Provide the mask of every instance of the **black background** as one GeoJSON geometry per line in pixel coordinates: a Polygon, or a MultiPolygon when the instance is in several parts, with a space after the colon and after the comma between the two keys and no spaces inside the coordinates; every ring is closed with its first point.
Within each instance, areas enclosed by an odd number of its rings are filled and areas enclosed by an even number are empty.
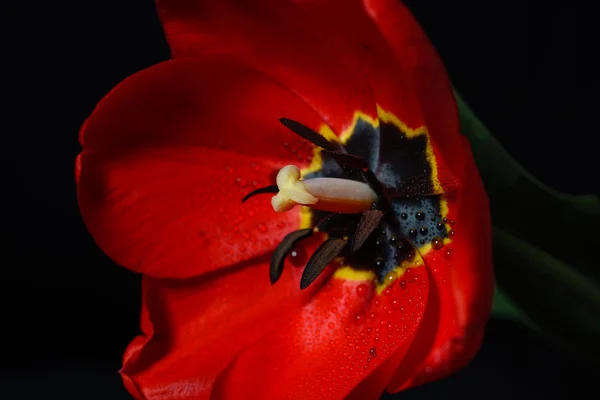
{"type": "MultiPolygon", "coordinates": [[[[1,320],[0,399],[58,398],[63,399],[128,399],[117,374],[123,349],[138,331],[139,277],[113,264],[95,245],[82,223],[77,207],[73,166],[78,151],[77,130],[101,97],[126,76],[170,57],[152,1],[106,0],[73,2],[3,1],[2,24],[2,121],[0,179],[1,320]]],[[[456,87],[517,160],[544,182],[564,191],[575,193],[598,192],[597,149],[590,142],[598,132],[595,96],[598,90],[597,67],[592,61],[597,43],[577,4],[546,1],[451,1],[413,0],[407,1],[443,57],[456,87]]],[[[491,321],[482,350],[469,368],[446,380],[404,393],[406,399],[429,398],[568,398],[593,389],[597,372],[585,369],[511,322],[491,321]]]]}

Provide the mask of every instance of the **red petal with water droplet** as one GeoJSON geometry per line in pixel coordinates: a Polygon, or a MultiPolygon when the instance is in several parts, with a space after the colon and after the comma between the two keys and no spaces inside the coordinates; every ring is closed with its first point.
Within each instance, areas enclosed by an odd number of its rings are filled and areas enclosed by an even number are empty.
{"type": "Polygon", "coordinates": [[[213,59],[183,59],[163,63],[140,72],[125,80],[101,101],[83,128],[82,141],[84,149],[77,163],[79,205],[86,225],[101,248],[118,263],[135,271],[159,277],[186,277],[204,273],[269,252],[285,234],[299,226],[298,212],[275,213],[270,205],[270,195],[260,195],[241,204],[241,198],[253,189],[274,183],[275,171],[287,164],[307,166],[314,147],[281,125],[278,118],[293,115],[307,125],[317,130],[321,121],[318,115],[293,93],[259,72],[228,61],[213,59]]]}
{"type": "MultiPolygon", "coordinates": [[[[420,105],[422,124],[426,126],[430,135],[438,169],[438,177],[442,186],[447,186],[449,192],[463,177],[465,166],[466,154],[462,146],[457,105],[453,93],[451,84],[442,61],[423,30],[408,9],[400,0],[363,0],[364,6],[382,36],[393,51],[403,70],[403,78],[410,82],[411,89],[409,93],[414,97],[414,102],[420,105]]],[[[396,108],[389,105],[391,112],[396,112],[396,108]]]]}
{"type": "MultiPolygon", "coordinates": [[[[431,251],[423,256],[431,277],[431,286],[426,314],[413,345],[388,386],[388,391],[393,392],[445,377],[468,364],[479,348],[484,332],[485,325],[490,315],[493,295],[493,274],[491,252],[491,233],[488,200],[479,175],[472,157],[468,155],[467,170],[461,190],[448,195],[449,212],[447,217],[455,223],[454,233],[451,243],[440,249],[431,251]],[[430,350],[423,354],[423,348],[430,350]]],[[[469,150],[465,139],[465,149],[469,150]]]]}
{"type": "Polygon", "coordinates": [[[271,286],[268,279],[268,260],[259,260],[233,268],[228,274],[215,277],[208,275],[182,280],[168,280],[143,277],[143,308],[141,325],[143,333],[131,342],[125,353],[121,374],[128,390],[135,398],[148,400],[169,399],[208,399],[216,377],[240,350],[291,317],[306,297],[312,295],[311,291],[299,292],[297,277],[291,273],[284,273],[277,285],[271,286]]]}
{"type": "MultiPolygon", "coordinates": [[[[241,351],[234,360],[218,379],[213,392],[214,397],[220,399],[242,399],[245,393],[260,393],[263,399],[327,399],[342,398],[348,394],[362,381],[412,340],[425,311],[428,288],[427,270],[421,267],[408,270],[406,274],[381,295],[377,295],[370,283],[368,293],[357,294],[358,288],[365,282],[333,278],[287,323],[282,324],[255,343],[241,351]]],[[[369,393],[371,397],[380,395],[385,387],[381,384],[372,386],[369,393]]]]}

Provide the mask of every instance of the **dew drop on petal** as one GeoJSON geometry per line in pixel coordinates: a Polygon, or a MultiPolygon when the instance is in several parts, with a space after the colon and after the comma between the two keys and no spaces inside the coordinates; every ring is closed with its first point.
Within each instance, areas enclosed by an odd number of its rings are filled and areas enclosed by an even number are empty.
{"type": "Polygon", "coordinates": [[[442,249],[444,245],[443,243],[443,239],[440,239],[442,238],[436,236],[436,237],[433,238],[431,244],[432,242],[432,247],[434,250],[438,250],[442,249]]]}
{"type": "Polygon", "coordinates": [[[357,286],[356,291],[357,295],[362,298],[366,296],[368,289],[366,284],[361,284],[357,286]]]}
{"type": "Polygon", "coordinates": [[[262,223],[259,223],[257,226],[258,231],[262,233],[266,233],[268,229],[266,225],[262,223]]]}

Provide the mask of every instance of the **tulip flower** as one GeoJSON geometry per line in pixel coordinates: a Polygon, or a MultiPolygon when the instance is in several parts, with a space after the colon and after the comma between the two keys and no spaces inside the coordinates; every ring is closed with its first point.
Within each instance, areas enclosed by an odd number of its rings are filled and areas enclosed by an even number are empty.
{"type": "Polygon", "coordinates": [[[121,373],[126,389],[137,399],[370,399],[447,376],[467,364],[478,350],[491,309],[494,284],[491,259],[491,232],[488,201],[467,140],[460,133],[457,103],[442,62],[415,19],[401,2],[388,0],[297,0],[225,1],[157,0],[157,6],[173,58],[129,76],[102,99],[80,131],[82,150],[76,165],[79,202],[84,221],[100,248],[117,263],[142,275],[141,334],[132,340],[125,353],[121,373]]]}

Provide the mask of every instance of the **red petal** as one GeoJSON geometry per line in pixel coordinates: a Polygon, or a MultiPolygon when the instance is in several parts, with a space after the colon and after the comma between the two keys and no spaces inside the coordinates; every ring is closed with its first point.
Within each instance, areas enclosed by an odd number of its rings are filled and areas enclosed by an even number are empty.
{"type": "Polygon", "coordinates": [[[455,224],[452,242],[440,250],[432,250],[423,257],[432,276],[432,282],[425,319],[419,330],[414,344],[415,350],[411,349],[388,386],[388,391],[393,392],[442,378],[465,366],[474,356],[480,345],[486,323],[490,314],[493,294],[493,274],[491,254],[491,231],[487,197],[472,157],[469,155],[467,172],[461,190],[448,195],[449,217],[455,224]],[[430,348],[429,354],[424,359],[420,348],[430,348]],[[418,366],[414,373],[414,365],[418,366]]]}
{"type": "Polygon", "coordinates": [[[404,78],[411,82],[411,93],[416,96],[415,101],[420,104],[424,119],[422,124],[426,125],[432,139],[434,151],[438,165],[438,175],[443,187],[445,181],[452,182],[451,174],[461,180],[465,166],[466,155],[462,146],[457,107],[451,84],[442,61],[419,24],[401,1],[393,0],[363,0],[366,10],[377,26],[380,32],[394,52],[404,71],[404,78]]]}
{"type": "Polygon", "coordinates": [[[226,276],[218,277],[203,276],[184,280],[166,280],[144,277],[143,290],[142,334],[131,342],[124,356],[124,364],[121,372],[125,385],[132,395],[138,399],[200,399],[209,397],[216,376],[229,363],[236,353],[257,339],[265,332],[276,327],[293,314],[305,297],[312,295],[311,291],[299,292],[297,276],[289,269],[296,269],[289,262],[286,266],[287,271],[275,285],[271,286],[268,277],[268,265],[264,261],[237,267],[226,276]]]}
{"type": "MultiPolygon", "coordinates": [[[[287,1],[267,0],[244,3],[229,1],[159,1],[157,7],[174,58],[193,56],[205,56],[209,54],[228,54],[261,71],[290,88],[317,111],[335,132],[339,134],[352,123],[352,115],[358,110],[376,116],[375,104],[367,78],[359,64],[359,54],[337,33],[287,1]]],[[[299,120],[294,114],[290,118],[299,120]]]]}
{"type": "MultiPolygon", "coordinates": [[[[389,288],[380,295],[376,294],[370,281],[332,278],[292,320],[280,326],[240,353],[219,378],[212,395],[220,399],[242,399],[245,393],[260,393],[263,399],[309,399],[342,398],[351,392],[359,383],[412,340],[424,313],[428,288],[426,268],[411,268],[389,288]]],[[[383,390],[382,384],[369,388],[369,397],[379,396],[383,390]]]]}
{"type": "Polygon", "coordinates": [[[319,129],[320,117],[294,94],[260,73],[225,61],[184,59],[162,63],[128,78],[102,100],[83,128],[82,139],[84,149],[77,168],[80,207],[87,226],[101,248],[118,263],[136,271],[160,277],[184,277],[200,274],[268,252],[285,234],[299,225],[298,213],[275,213],[269,203],[269,196],[259,196],[242,205],[241,198],[255,188],[274,183],[273,176],[277,169],[289,163],[306,166],[313,153],[312,146],[282,126],[277,119],[283,116],[293,116],[314,129],[319,129]]]}

